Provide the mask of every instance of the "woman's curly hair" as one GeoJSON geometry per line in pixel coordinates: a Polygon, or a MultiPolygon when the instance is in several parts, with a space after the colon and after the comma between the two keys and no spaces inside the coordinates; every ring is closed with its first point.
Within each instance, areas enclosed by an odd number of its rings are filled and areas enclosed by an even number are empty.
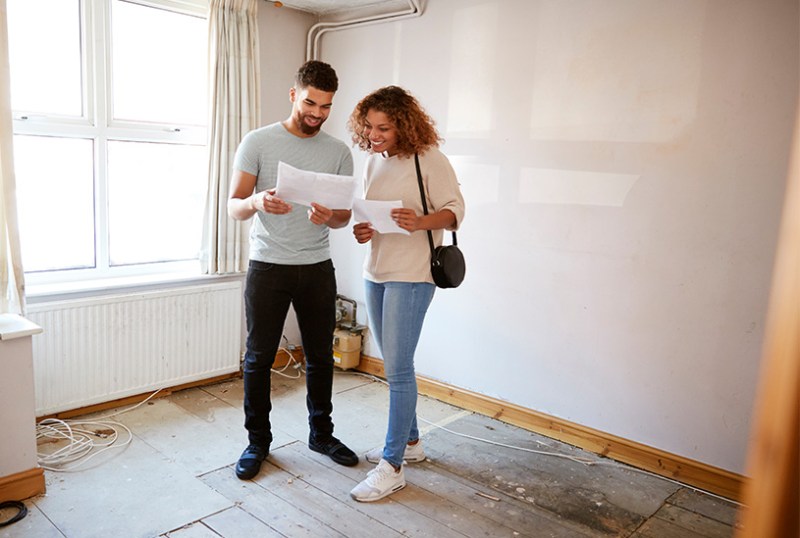
{"type": "Polygon", "coordinates": [[[357,104],[348,121],[347,127],[352,133],[352,142],[366,152],[371,150],[371,144],[366,134],[366,118],[368,111],[373,110],[384,113],[397,130],[397,153],[402,156],[409,156],[439,145],[442,140],[435,127],[435,122],[424,110],[418,101],[404,89],[397,86],[388,86],[379,89],[366,96],[357,104]]]}

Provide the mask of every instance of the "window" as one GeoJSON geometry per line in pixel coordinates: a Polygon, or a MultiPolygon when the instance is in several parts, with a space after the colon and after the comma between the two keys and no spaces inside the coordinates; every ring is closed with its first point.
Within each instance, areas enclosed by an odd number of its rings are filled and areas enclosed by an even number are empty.
{"type": "Polygon", "coordinates": [[[7,0],[17,198],[23,263],[28,283],[85,280],[190,269],[197,271],[207,179],[206,131],[207,97],[207,32],[205,0],[7,0]]]}

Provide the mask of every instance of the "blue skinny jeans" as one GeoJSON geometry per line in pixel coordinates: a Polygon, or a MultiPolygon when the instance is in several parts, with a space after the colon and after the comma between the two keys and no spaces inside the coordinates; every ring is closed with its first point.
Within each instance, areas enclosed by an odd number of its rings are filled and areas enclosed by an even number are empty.
{"type": "Polygon", "coordinates": [[[393,282],[377,283],[365,280],[366,303],[372,335],[382,355],[390,393],[388,426],[382,458],[397,467],[402,465],[406,443],[419,439],[416,413],[417,389],[414,366],[414,356],[427,310],[435,293],[435,285],[423,282],[393,282]]]}

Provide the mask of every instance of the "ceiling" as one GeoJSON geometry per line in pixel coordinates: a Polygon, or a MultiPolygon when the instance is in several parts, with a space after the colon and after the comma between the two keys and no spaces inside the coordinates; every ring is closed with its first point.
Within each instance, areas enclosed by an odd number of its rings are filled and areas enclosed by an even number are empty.
{"type": "MultiPolygon", "coordinates": [[[[283,0],[277,3],[284,5],[283,6],[316,14],[321,16],[327,14],[369,8],[386,8],[386,10],[396,10],[408,7],[409,3],[407,0],[283,0]]],[[[271,0],[264,0],[269,4],[277,4],[271,0]]]]}

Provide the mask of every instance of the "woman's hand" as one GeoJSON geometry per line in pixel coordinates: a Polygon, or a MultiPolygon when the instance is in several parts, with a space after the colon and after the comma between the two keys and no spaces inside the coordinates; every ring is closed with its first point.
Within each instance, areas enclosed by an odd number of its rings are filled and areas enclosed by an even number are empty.
{"type": "Polygon", "coordinates": [[[398,226],[410,232],[413,232],[420,229],[420,218],[413,209],[401,208],[391,209],[391,216],[398,226]]]}
{"type": "Polygon", "coordinates": [[[353,233],[358,243],[362,244],[370,241],[375,233],[374,229],[371,227],[370,223],[358,223],[353,226],[353,233]]]}

